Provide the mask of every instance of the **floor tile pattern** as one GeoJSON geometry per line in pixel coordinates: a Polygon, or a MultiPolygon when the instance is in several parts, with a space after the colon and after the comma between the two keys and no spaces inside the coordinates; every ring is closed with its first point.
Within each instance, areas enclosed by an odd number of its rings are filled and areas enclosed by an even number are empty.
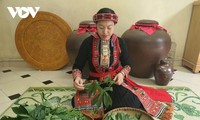
{"type": "MultiPolygon", "coordinates": [[[[12,67],[8,66],[10,67],[1,67],[0,70],[0,114],[4,111],[19,97],[30,87],[66,87],[73,86],[72,84],[73,82],[71,74],[71,66],[68,66],[62,69],[55,71],[42,71],[29,67],[23,67],[17,66],[19,67],[12,67]]],[[[175,67],[176,70],[173,76],[173,80],[167,85],[170,86],[185,86],[189,88],[193,91],[199,96],[200,96],[200,92],[199,88],[200,84],[200,73],[196,73],[196,74],[192,73],[189,69],[182,67],[175,67]]],[[[146,78],[148,79],[141,78],[137,78],[130,76],[136,83],[144,85],[152,86],[156,86],[154,79],[155,78],[146,78]]]]}

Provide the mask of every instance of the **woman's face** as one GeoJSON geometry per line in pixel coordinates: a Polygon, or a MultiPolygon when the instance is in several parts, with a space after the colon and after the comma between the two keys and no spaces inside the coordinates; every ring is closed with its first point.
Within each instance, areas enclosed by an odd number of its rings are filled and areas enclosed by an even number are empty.
{"type": "Polygon", "coordinates": [[[98,21],[97,24],[97,31],[99,35],[102,40],[109,40],[114,32],[114,25],[115,25],[113,21],[98,21]]]}

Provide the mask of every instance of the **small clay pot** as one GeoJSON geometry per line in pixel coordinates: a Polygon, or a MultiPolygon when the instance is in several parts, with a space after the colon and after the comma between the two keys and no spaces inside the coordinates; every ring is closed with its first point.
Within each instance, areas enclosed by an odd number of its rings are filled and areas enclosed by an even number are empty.
{"type": "Polygon", "coordinates": [[[158,86],[159,85],[163,86],[168,85],[168,84],[171,80],[174,73],[173,70],[172,66],[167,62],[163,60],[160,61],[160,62],[156,67],[154,72],[155,82],[158,86]]]}

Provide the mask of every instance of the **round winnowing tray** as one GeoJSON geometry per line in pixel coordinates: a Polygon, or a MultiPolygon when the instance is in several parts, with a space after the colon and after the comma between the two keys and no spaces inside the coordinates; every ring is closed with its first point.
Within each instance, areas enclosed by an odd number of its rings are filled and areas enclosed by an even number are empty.
{"type": "Polygon", "coordinates": [[[71,28],[69,26],[63,19],[56,15],[52,13],[41,11],[39,11],[35,17],[36,18],[32,18],[32,16],[30,16],[26,18],[21,20],[16,28],[15,37],[16,46],[21,56],[26,62],[30,64],[34,67],[40,70],[54,70],[59,69],[65,66],[69,61],[68,54],[66,50],[66,46],[67,38],[72,32],[71,28]]]}

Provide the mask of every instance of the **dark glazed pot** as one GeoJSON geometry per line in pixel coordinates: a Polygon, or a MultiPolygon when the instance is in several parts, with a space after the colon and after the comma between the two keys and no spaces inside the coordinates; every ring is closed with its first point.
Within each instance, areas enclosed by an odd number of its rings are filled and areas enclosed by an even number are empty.
{"type": "MultiPolygon", "coordinates": [[[[67,49],[70,61],[70,64],[73,65],[78,54],[79,48],[83,41],[85,39],[95,32],[96,32],[96,24],[92,21],[82,21],[79,25],[79,26],[78,30],[74,30],[72,33],[72,34],[69,35],[66,47],[67,47],[67,49]]],[[[89,68],[87,62],[86,64],[82,71],[82,76],[85,80],[88,77],[89,73],[89,68]]]]}
{"type": "Polygon", "coordinates": [[[131,69],[130,75],[141,78],[149,78],[153,76],[153,72],[155,68],[155,67],[159,62],[162,59],[166,58],[167,55],[171,47],[171,39],[169,35],[166,31],[165,29],[160,26],[158,26],[158,22],[153,20],[141,20],[137,22],[136,21],[135,25],[131,26],[131,28],[123,33],[122,38],[125,40],[129,54],[132,66],[132,71],[131,69]]]}
{"type": "Polygon", "coordinates": [[[169,82],[170,81],[171,81],[173,74],[173,69],[171,65],[165,61],[161,60],[160,62],[156,67],[154,72],[155,82],[157,85],[161,85],[164,86],[168,84],[169,82]]]}

